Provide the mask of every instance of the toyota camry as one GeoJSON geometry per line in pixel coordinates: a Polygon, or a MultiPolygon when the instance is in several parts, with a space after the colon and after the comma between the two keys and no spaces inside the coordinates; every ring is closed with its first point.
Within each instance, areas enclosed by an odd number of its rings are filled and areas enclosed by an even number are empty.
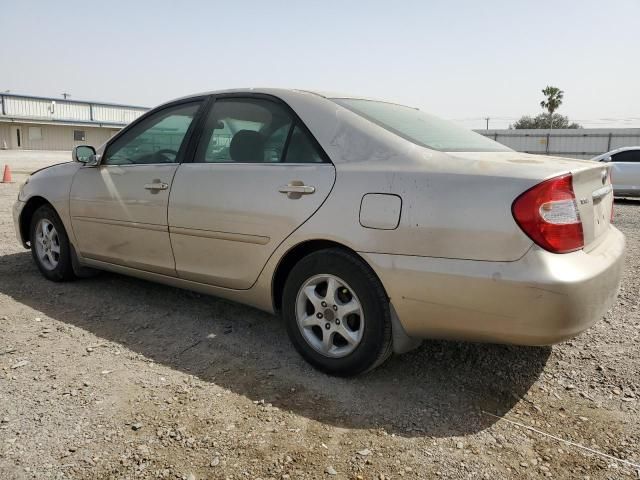
{"type": "Polygon", "coordinates": [[[530,345],[551,344],[575,336],[599,320],[615,299],[620,281],[625,243],[623,235],[611,224],[613,199],[609,164],[519,153],[484,137],[412,107],[352,96],[279,89],[250,89],[205,93],[172,101],[147,112],[100,147],[77,146],[71,161],[34,172],[22,187],[13,211],[18,239],[31,253],[40,272],[51,281],[68,281],[104,269],[230,299],[281,315],[294,348],[313,366],[332,375],[355,375],[378,366],[393,353],[407,352],[426,337],[530,345]]]}

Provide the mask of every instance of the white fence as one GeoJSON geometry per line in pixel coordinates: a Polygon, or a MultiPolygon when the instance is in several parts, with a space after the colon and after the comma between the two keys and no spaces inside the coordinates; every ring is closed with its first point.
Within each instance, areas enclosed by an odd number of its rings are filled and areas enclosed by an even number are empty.
{"type": "Polygon", "coordinates": [[[475,130],[480,134],[484,135],[517,151],[536,154],[552,155],[576,158],[590,158],[614,149],[625,146],[640,146],[640,128],[628,128],[626,129],[549,129],[489,130],[475,130]]]}

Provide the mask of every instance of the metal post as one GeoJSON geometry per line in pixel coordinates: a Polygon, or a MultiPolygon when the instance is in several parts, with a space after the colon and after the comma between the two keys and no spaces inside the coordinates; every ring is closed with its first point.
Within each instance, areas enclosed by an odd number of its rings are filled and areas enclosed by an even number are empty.
{"type": "Polygon", "coordinates": [[[90,120],[92,121],[94,120],[93,111],[93,104],[89,104],[89,106],[90,120]]]}
{"type": "Polygon", "coordinates": [[[2,114],[2,115],[6,115],[5,106],[5,100],[4,95],[0,95],[1,110],[2,114]]]}
{"type": "Polygon", "coordinates": [[[609,152],[611,150],[612,136],[612,132],[610,132],[608,136],[608,142],[606,151],[609,152]]]}
{"type": "Polygon", "coordinates": [[[549,154],[549,149],[550,137],[550,133],[547,133],[546,138],[546,154],[549,154]]]}

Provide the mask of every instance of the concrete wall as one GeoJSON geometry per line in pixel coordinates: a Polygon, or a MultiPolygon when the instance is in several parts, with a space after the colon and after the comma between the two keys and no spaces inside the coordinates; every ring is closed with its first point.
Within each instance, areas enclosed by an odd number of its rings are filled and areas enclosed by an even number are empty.
{"type": "Polygon", "coordinates": [[[640,128],[627,128],[625,129],[560,129],[476,130],[476,132],[495,140],[517,151],[536,154],[552,155],[575,158],[589,159],[601,154],[620,147],[631,146],[640,146],[640,128]]]}
{"type": "Polygon", "coordinates": [[[13,150],[35,150],[68,151],[72,150],[74,146],[84,144],[93,146],[97,148],[113,136],[120,128],[114,128],[59,125],[27,123],[0,123],[0,148],[7,148],[13,150]],[[85,135],[85,140],[74,140],[74,131],[82,131],[85,135]],[[18,131],[20,132],[20,147],[17,140],[18,131]]]}

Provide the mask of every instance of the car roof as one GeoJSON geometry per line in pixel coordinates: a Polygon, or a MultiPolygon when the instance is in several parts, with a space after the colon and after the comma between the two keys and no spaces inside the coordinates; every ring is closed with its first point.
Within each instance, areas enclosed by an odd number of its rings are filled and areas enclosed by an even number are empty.
{"type": "Polygon", "coordinates": [[[220,94],[259,94],[272,95],[279,98],[282,98],[293,95],[306,95],[310,94],[330,100],[337,99],[365,100],[407,106],[400,103],[382,99],[369,97],[361,95],[348,94],[339,92],[334,92],[317,90],[284,88],[260,87],[248,87],[246,88],[238,88],[208,91],[189,95],[172,100],[166,103],[204,96],[220,94]]]}

